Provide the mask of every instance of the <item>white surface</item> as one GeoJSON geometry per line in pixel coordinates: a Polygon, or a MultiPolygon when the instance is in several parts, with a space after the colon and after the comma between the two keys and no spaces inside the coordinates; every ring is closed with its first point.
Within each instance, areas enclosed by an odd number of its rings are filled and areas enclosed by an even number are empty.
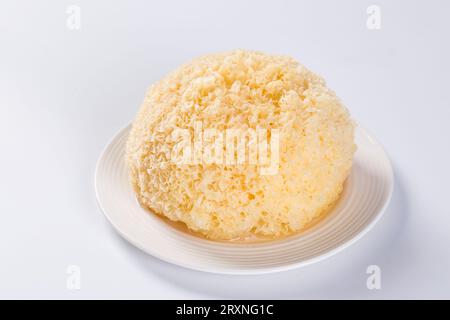
{"type": "Polygon", "coordinates": [[[279,272],[306,266],[328,258],[355,243],[374,227],[383,215],[392,195],[393,187],[393,170],[385,152],[372,136],[359,126],[355,131],[355,142],[357,146],[353,161],[353,166],[338,202],[327,216],[306,231],[300,234],[276,241],[244,244],[209,241],[175,228],[140,206],[130,183],[125,158],[125,146],[131,128],[130,124],[117,133],[102,153],[96,167],[95,176],[95,191],[99,206],[111,224],[128,241],[144,251],[162,260],[192,269],[214,273],[243,275],[279,272]]]}
{"type": "Polygon", "coordinates": [[[369,31],[366,27],[366,9],[372,1],[222,1],[116,1],[7,1],[0,2],[0,145],[2,149],[0,171],[0,298],[450,298],[450,236],[449,181],[450,93],[448,82],[450,71],[448,35],[450,26],[448,1],[377,1],[382,11],[382,29],[369,31]],[[94,166],[101,150],[114,133],[133,118],[148,85],[181,63],[199,54],[239,47],[292,55],[323,76],[348,106],[354,117],[384,145],[394,165],[396,184],[391,205],[379,224],[357,244],[327,260],[298,270],[263,276],[221,276],[186,270],[151,258],[121,239],[97,209],[93,186],[94,166]],[[66,29],[66,7],[75,2],[82,8],[82,28],[76,32],[66,29]],[[373,263],[382,269],[382,290],[366,289],[366,267],[373,263]],[[81,267],[81,289],[73,291],[66,289],[66,267],[72,263],[81,267]]]}

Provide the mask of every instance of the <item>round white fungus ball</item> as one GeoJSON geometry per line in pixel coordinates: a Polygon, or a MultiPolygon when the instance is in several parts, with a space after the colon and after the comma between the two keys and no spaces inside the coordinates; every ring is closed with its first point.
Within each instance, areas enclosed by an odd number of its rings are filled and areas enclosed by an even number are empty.
{"type": "MultiPolygon", "coordinates": [[[[237,50],[229,52],[204,56],[184,65],[155,84],[149,89],[128,138],[126,154],[132,185],[142,206],[171,220],[184,223],[189,229],[215,240],[245,239],[250,237],[279,238],[304,229],[326,212],[338,198],[351,168],[354,151],[354,125],[345,107],[322,79],[290,57],[270,55],[258,52],[237,50]],[[226,162],[227,146],[226,142],[230,132],[254,132],[243,139],[247,144],[245,161],[226,162]],[[256,162],[250,160],[250,146],[258,145],[256,162]],[[180,138],[190,137],[189,143],[181,144],[187,148],[180,149],[180,138]],[[207,157],[208,150],[216,150],[214,161],[207,157]],[[260,140],[259,130],[266,133],[267,140],[260,140]],[[263,153],[262,141],[266,141],[266,159],[263,153]],[[278,148],[272,147],[271,138],[278,143],[278,148]],[[212,129],[216,134],[212,137],[206,133],[212,129]],[[223,151],[222,158],[218,149],[223,151]]],[[[237,151],[231,154],[238,157],[237,151]]]]}

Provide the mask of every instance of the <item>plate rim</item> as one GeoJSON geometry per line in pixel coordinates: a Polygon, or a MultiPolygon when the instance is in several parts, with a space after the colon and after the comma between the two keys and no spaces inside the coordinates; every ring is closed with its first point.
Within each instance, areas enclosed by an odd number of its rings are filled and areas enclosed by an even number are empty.
{"type": "Polygon", "coordinates": [[[99,168],[110,145],[126,131],[131,129],[132,122],[130,122],[115,133],[108,141],[102,149],[95,165],[94,178],[94,188],[97,206],[102,214],[113,227],[113,228],[121,237],[140,250],[161,261],[192,270],[214,274],[241,275],[257,275],[282,272],[300,268],[317,263],[330,257],[344,250],[360,240],[374,228],[384,214],[391,201],[395,186],[395,176],[391,160],[384,147],[373,135],[370,131],[355,122],[355,130],[359,130],[378,146],[383,155],[386,159],[388,165],[387,169],[388,173],[387,197],[381,208],[367,225],[362,228],[351,238],[332,249],[315,257],[303,261],[287,263],[279,266],[258,268],[251,269],[237,268],[203,267],[178,260],[160,254],[142,246],[131,238],[116,225],[108,215],[101,203],[100,198],[98,184],[98,176],[99,168]]]}

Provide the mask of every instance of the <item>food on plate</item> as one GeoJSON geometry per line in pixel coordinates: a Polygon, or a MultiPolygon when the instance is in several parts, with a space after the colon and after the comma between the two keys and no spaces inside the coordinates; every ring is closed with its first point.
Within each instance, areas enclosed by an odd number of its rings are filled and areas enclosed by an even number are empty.
{"type": "Polygon", "coordinates": [[[184,223],[189,229],[214,240],[228,240],[258,237],[276,239],[303,230],[326,213],[338,199],[351,168],[354,151],[354,125],[345,106],[327,86],[324,80],[290,57],[240,50],[228,52],[206,55],[189,62],[151,86],[133,124],[127,143],[126,156],[131,181],[138,200],[142,206],[173,221],[184,223]]]}

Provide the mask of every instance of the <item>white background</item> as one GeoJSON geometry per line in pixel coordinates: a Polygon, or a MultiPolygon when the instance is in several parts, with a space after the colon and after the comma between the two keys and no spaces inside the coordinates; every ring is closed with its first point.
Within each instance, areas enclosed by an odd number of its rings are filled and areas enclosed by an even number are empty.
{"type": "Polygon", "coordinates": [[[368,1],[193,1],[2,1],[0,8],[0,298],[349,298],[450,298],[450,186],[450,123],[449,56],[450,6],[448,1],[376,1],[381,9],[381,30],[368,30],[366,25],[368,1]],[[198,55],[236,48],[251,49],[291,55],[324,77],[346,104],[357,121],[372,132],[385,147],[393,162],[396,184],[392,202],[380,223],[358,243],[327,260],[298,270],[263,276],[221,276],[186,270],[160,261],[139,251],[117,235],[97,208],[93,187],[94,166],[102,148],[117,131],[132,120],[149,85],[180,64],[198,55]],[[382,272],[382,290],[366,289],[366,267],[372,264],[380,265],[382,272]],[[73,264],[81,267],[81,289],[73,291],[66,289],[66,267],[73,264]],[[71,3],[81,7],[81,30],[69,30],[66,25],[66,9],[71,3]]]}

